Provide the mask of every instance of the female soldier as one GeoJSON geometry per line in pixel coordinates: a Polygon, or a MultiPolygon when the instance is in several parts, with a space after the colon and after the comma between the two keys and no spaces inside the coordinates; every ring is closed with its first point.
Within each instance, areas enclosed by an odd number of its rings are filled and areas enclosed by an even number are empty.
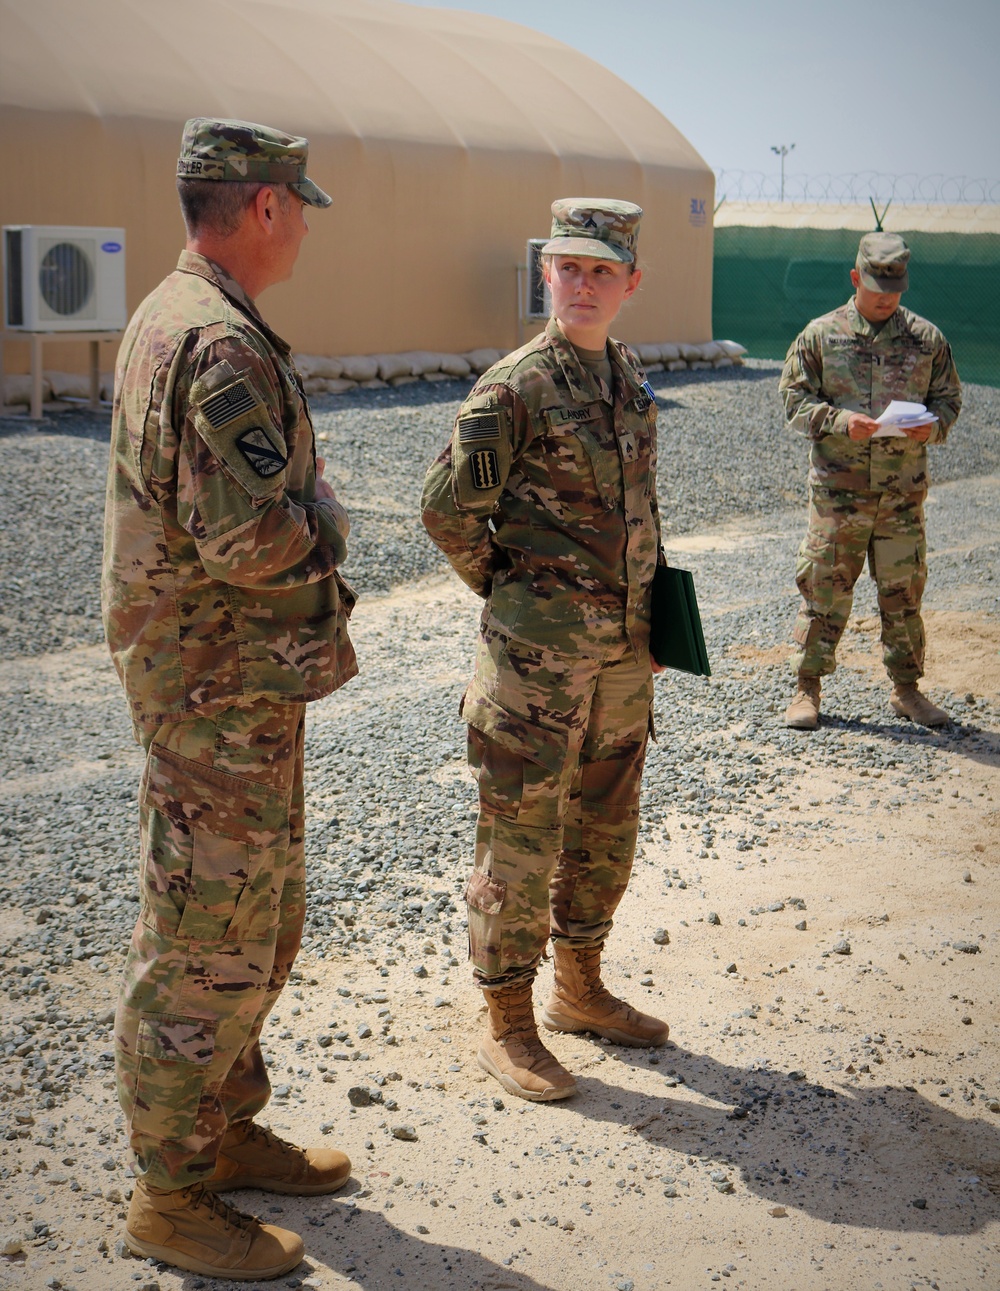
{"type": "Polygon", "coordinates": [[[423,498],[423,524],[461,578],[485,599],[474,675],[461,709],[469,728],[469,759],[480,788],[475,867],[466,892],[473,974],[488,1004],[489,1031],[479,1051],[479,1064],[514,1094],[533,1100],[560,1099],[575,1093],[575,1079],[540,1042],[533,1013],[532,983],[549,935],[554,943],[555,981],[541,1020],[552,1031],[589,1031],[624,1045],[647,1046],[665,1044],[669,1027],[610,995],[600,979],[601,950],[629,878],[636,842],[640,781],[650,720],[653,667],[648,650],[651,585],[660,542],[655,487],[655,405],[632,352],[608,337],[610,324],[641,281],[635,253],[641,208],[619,200],[571,198],[553,202],[552,239],[542,248],[553,313],[544,332],[484,373],[459,411],[450,443],[428,472],[423,498]]]}

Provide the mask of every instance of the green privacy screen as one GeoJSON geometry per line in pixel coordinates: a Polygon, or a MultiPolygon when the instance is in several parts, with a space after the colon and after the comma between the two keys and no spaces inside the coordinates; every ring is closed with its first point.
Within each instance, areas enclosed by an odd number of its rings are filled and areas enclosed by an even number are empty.
{"type": "MultiPolygon", "coordinates": [[[[858,230],[731,226],[714,229],[713,335],[743,343],[752,357],[783,359],[791,341],[808,321],[843,304],[853,292],[849,276],[860,237],[858,230]]],[[[1000,387],[1000,234],[910,232],[892,227],[890,219],[887,231],[902,233],[911,249],[910,288],[903,298],[906,307],[936,323],[950,340],[962,379],[1000,387]]]]}

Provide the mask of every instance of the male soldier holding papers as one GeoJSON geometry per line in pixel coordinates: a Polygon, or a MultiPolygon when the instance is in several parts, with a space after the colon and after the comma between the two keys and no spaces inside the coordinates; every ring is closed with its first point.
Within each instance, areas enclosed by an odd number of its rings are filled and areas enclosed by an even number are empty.
{"type": "Polygon", "coordinates": [[[894,684],[889,702],[896,713],[929,727],[945,725],[949,716],[920,693],[917,683],[923,672],[925,638],[920,606],[927,575],[924,506],[928,485],[926,443],[943,443],[961,408],[961,387],[947,340],[933,324],[902,307],[899,300],[908,287],[909,248],[898,234],[870,233],[862,237],[851,278],[856,295],[842,307],[809,323],[789,349],[779,387],[788,421],[811,439],[808,531],[798,554],[797,582],[803,598],[794,633],[798,692],[784,715],[787,726],[808,731],[818,727],[821,677],[835,671],[835,651],[851,611],[853,589],[866,558],[877,584],[885,668],[894,684]],[[918,412],[890,429],[878,422],[894,400],[918,405],[918,412]]]}
{"type": "Polygon", "coordinates": [[[272,1278],[293,1268],[304,1255],[299,1235],[240,1214],[216,1194],[247,1187],[300,1195],[333,1192],[347,1181],[351,1166],[343,1152],[294,1148],[253,1122],[271,1093],[258,1037],[299,949],[304,915],[303,737],[305,704],[335,690],[358,671],[345,623],[355,598],[336,570],[346,557],[347,516],[323,478],[306,402],[286,343],[265,324],[254,302],[264,288],[290,277],[306,227],[305,206],[329,206],[331,199],[304,175],[308,141],[248,122],[193,119],[184,127],[177,183],[189,239],[176,268],[139,307],[125,335],[118,360],[107,501],[103,602],[107,638],[147,760],[140,788],[140,912],[125,965],[115,1027],[117,1079],[137,1175],[125,1239],[133,1253],[205,1275],[241,1280],[272,1278]]]}

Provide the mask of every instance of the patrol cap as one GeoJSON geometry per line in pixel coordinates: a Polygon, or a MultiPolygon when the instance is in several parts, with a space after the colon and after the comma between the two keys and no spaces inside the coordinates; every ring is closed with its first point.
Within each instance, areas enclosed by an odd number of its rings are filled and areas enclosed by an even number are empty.
{"type": "Polygon", "coordinates": [[[577,197],[558,199],[551,204],[552,222],[550,240],[541,248],[542,254],[572,255],[630,264],[635,262],[639,223],[643,213],[640,207],[632,203],[613,199],[577,197]]]}
{"type": "Polygon", "coordinates": [[[903,238],[896,234],[868,233],[861,238],[857,255],[856,266],[863,285],[873,292],[892,294],[905,292],[908,287],[908,263],[911,253],[903,238]]]}
{"type": "Polygon", "coordinates": [[[240,182],[257,182],[289,185],[307,204],[317,207],[330,206],[332,198],[305,176],[309,142],[306,138],[291,136],[273,128],[246,121],[209,118],[193,118],[186,122],[176,171],[179,178],[240,182]]]}

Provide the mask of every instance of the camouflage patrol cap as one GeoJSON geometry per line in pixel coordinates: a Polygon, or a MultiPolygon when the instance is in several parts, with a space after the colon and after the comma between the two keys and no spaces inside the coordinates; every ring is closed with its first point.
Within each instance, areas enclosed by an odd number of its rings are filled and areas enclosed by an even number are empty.
{"type": "Polygon", "coordinates": [[[856,262],[856,267],[864,286],[875,293],[894,294],[905,292],[908,287],[908,263],[911,253],[903,238],[896,234],[880,233],[865,234],[860,241],[856,262]]]}
{"type": "Polygon", "coordinates": [[[177,177],[221,181],[287,184],[309,205],[317,207],[330,206],[332,198],[305,176],[309,140],[291,136],[273,128],[246,121],[209,118],[196,118],[186,121],[177,168],[177,177]]]}
{"type": "Polygon", "coordinates": [[[550,239],[542,248],[542,254],[573,255],[630,264],[635,262],[639,222],[643,213],[641,208],[631,202],[600,198],[563,198],[553,202],[551,208],[553,218],[550,239]]]}

